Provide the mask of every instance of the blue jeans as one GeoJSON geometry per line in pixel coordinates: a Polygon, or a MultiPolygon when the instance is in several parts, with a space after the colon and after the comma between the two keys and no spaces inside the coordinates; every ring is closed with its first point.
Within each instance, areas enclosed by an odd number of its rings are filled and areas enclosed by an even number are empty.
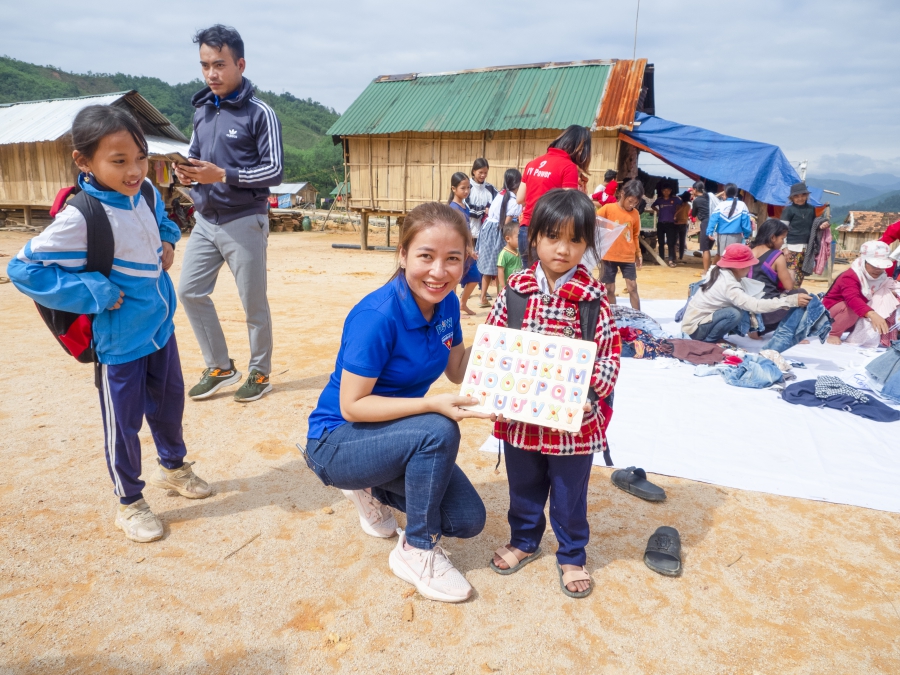
{"type": "Polygon", "coordinates": [[[769,341],[761,348],[774,350],[780,353],[808,338],[817,337],[823,344],[828,336],[832,326],[832,320],[828,312],[817,295],[813,295],[807,306],[794,308],[779,324],[769,341]]]}
{"type": "Polygon", "coordinates": [[[531,255],[531,251],[529,246],[528,237],[529,231],[527,226],[520,225],[518,235],[518,249],[519,255],[522,260],[523,268],[528,268],[534,261],[531,255]]]}
{"type": "Polygon", "coordinates": [[[691,334],[691,339],[711,343],[719,342],[727,334],[733,332],[739,327],[742,317],[742,311],[734,307],[727,307],[718,310],[714,313],[710,321],[702,324],[691,334]]]}
{"type": "Polygon", "coordinates": [[[371,488],[372,495],[380,502],[407,514],[406,536],[411,546],[425,550],[431,550],[442,536],[469,538],[481,533],[486,520],[485,506],[474,487],[455,462],[459,450],[460,434],[457,423],[439,414],[429,413],[380,423],[346,423],[316,439],[308,439],[306,463],[324,484],[348,490],[371,488]]]}

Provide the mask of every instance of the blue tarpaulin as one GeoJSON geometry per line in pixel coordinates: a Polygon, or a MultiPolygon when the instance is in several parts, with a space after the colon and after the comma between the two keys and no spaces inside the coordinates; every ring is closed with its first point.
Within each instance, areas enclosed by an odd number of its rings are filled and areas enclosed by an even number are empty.
{"type": "MultiPolygon", "coordinates": [[[[642,113],[636,113],[636,125],[633,131],[622,131],[620,137],[641,149],[650,153],[691,177],[709,179],[724,184],[732,182],[759,201],[775,205],[788,205],[791,185],[801,180],[797,172],[777,146],[724,135],[698,127],[680,124],[642,113]]],[[[822,195],[811,189],[810,203],[818,206],[822,195]]]]}

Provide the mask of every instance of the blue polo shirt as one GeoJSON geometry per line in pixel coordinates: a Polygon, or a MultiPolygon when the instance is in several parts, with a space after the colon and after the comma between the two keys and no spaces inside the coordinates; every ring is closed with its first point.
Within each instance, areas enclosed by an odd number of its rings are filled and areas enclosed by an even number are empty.
{"type": "Polygon", "coordinates": [[[426,321],[413,296],[404,277],[400,276],[367,296],[352,309],[345,322],[334,371],[320,397],[317,406],[309,418],[308,438],[318,440],[325,431],[331,431],[346,422],[340,412],[339,393],[343,369],[362,377],[377,378],[372,394],[402,398],[421,398],[446,369],[451,348],[462,342],[459,299],[452,292],[435,307],[434,315],[430,321],[426,321]]]}

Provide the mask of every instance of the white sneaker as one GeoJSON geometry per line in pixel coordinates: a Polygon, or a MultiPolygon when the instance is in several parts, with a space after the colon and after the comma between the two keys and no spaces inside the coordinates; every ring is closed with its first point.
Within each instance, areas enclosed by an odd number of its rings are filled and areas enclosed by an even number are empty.
{"type": "Polygon", "coordinates": [[[365,533],[378,538],[390,538],[395,536],[398,526],[397,522],[390,509],[364,490],[340,490],[356,507],[359,514],[360,525],[365,533]]]}
{"type": "Polygon", "coordinates": [[[128,539],[141,543],[145,543],[161,539],[163,535],[163,525],[157,516],[151,511],[149,506],[143,498],[129,505],[119,504],[115,520],[115,525],[120,528],[128,539]]]}
{"type": "Polygon", "coordinates": [[[406,539],[405,533],[398,528],[399,540],[389,557],[389,567],[396,576],[414,585],[419,593],[430,600],[455,603],[464,601],[472,595],[473,588],[462,574],[454,567],[441,547],[437,546],[428,551],[419,549],[403,550],[406,539]]]}
{"type": "Polygon", "coordinates": [[[154,472],[149,476],[146,482],[150,485],[158,488],[177,491],[180,495],[192,499],[201,499],[210,496],[211,490],[208,483],[192,472],[193,462],[185,462],[179,469],[166,469],[157,458],[158,465],[154,472]]]}

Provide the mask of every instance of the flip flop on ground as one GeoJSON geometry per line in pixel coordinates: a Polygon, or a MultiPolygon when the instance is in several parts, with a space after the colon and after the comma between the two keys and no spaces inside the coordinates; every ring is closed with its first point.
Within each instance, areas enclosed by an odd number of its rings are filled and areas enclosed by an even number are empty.
{"type": "Polygon", "coordinates": [[[611,474],[611,482],[617,487],[627,492],[645,500],[653,502],[660,502],[666,500],[666,494],[663,489],[647,480],[646,472],[641,468],[632,466],[625,469],[618,469],[611,474]]]}
{"type": "Polygon", "coordinates": [[[660,526],[649,539],[644,556],[644,561],[648,568],[660,574],[672,577],[679,576],[682,571],[680,535],[676,529],[668,526],[660,526]]]}

